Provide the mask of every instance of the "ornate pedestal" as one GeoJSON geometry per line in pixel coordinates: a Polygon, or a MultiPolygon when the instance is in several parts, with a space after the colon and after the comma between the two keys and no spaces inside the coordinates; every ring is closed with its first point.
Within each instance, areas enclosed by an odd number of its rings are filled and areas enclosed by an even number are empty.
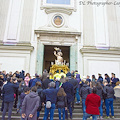
{"type": "Polygon", "coordinates": [[[58,65],[54,64],[54,66],[53,64],[51,68],[50,66],[50,73],[54,74],[52,75],[56,74],[57,69],[59,72],[60,74],[62,69],[64,73],[67,74],[69,70],[68,66],[66,65],[60,65],[62,66],[58,65]]]}

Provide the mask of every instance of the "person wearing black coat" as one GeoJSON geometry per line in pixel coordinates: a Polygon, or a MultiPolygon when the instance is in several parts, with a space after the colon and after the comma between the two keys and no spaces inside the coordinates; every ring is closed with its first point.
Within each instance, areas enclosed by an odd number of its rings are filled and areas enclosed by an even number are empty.
{"type": "Polygon", "coordinates": [[[86,108],[85,102],[86,100],[87,95],[91,93],[91,88],[89,86],[89,82],[87,81],[85,81],[85,85],[84,83],[82,87],[81,86],[80,92],[79,92],[82,99],[82,103],[83,113],[83,120],[85,120],[86,108]]]}
{"type": "Polygon", "coordinates": [[[114,73],[112,73],[111,83],[113,88],[117,85],[116,84],[119,80],[120,79],[116,78],[114,73]]]}
{"type": "Polygon", "coordinates": [[[109,117],[109,108],[111,108],[111,114],[113,119],[114,117],[114,110],[113,106],[114,96],[115,93],[113,87],[112,88],[111,84],[106,84],[108,85],[104,86],[104,90],[106,95],[105,103],[106,109],[106,114],[108,119],[109,117]]]}
{"type": "Polygon", "coordinates": [[[4,85],[3,89],[4,103],[4,107],[2,116],[2,120],[5,120],[5,116],[8,108],[8,120],[11,120],[11,116],[12,110],[14,99],[14,90],[17,89],[18,89],[19,85],[17,84],[17,80],[13,81],[14,83],[13,85],[12,80],[9,76],[9,78],[7,78],[7,84],[4,85]]]}
{"type": "Polygon", "coordinates": [[[72,103],[72,109],[74,109],[74,104],[75,98],[76,90],[78,87],[78,82],[75,78],[74,80],[74,74],[71,74],[71,78],[69,78],[69,82],[73,85],[74,89],[74,99],[72,103]]]}
{"type": "Polygon", "coordinates": [[[103,119],[103,99],[105,92],[103,88],[104,87],[102,87],[100,82],[97,82],[96,85],[97,90],[96,94],[100,96],[101,100],[101,103],[99,108],[100,112],[100,119],[103,119]]]}
{"type": "MultiPolygon", "coordinates": [[[[67,95],[67,106],[69,110],[70,115],[70,119],[72,119],[72,111],[71,104],[74,100],[74,87],[73,86],[69,81],[68,77],[66,77],[65,80],[66,82],[62,84],[62,88],[64,88],[64,90],[67,95]]],[[[68,119],[68,114],[67,110],[65,111],[66,119],[68,119]]]]}
{"type": "Polygon", "coordinates": [[[47,76],[47,80],[46,78],[42,83],[42,87],[43,89],[47,89],[49,86],[48,86],[51,81],[49,78],[49,76],[47,76]]]}
{"type": "Polygon", "coordinates": [[[105,80],[106,79],[109,84],[110,82],[110,78],[106,72],[105,76],[105,80]]]}
{"type": "Polygon", "coordinates": [[[63,115],[62,116],[63,116],[63,120],[65,120],[65,110],[67,110],[67,97],[65,92],[63,88],[60,88],[57,94],[57,102],[56,102],[58,110],[59,116],[59,120],[61,120],[61,113],[61,111],[63,115]]]}

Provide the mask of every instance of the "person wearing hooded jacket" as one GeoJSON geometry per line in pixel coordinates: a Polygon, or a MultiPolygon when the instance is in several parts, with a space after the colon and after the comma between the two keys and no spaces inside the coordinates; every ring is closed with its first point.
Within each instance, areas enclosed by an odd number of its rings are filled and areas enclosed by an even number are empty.
{"type": "Polygon", "coordinates": [[[86,107],[85,103],[87,95],[91,93],[91,88],[89,86],[89,82],[87,81],[85,81],[85,85],[84,83],[80,90],[80,92],[79,92],[82,99],[82,103],[83,113],[83,120],[85,120],[85,116],[86,112],[84,111],[86,111],[86,107]]]}
{"type": "Polygon", "coordinates": [[[39,106],[40,102],[40,98],[36,92],[37,92],[37,89],[34,85],[34,88],[33,86],[31,90],[32,92],[25,96],[25,97],[22,104],[22,118],[25,118],[25,120],[37,120],[37,110],[39,106]]]}

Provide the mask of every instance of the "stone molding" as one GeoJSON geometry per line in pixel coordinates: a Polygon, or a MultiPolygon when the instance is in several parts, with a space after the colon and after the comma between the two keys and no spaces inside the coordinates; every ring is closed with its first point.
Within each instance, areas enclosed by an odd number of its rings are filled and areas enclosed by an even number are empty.
{"type": "Polygon", "coordinates": [[[80,36],[81,34],[81,32],[74,32],[70,31],[72,32],[68,31],[55,31],[41,30],[35,30],[35,33],[42,34],[53,34],[60,35],[58,34],[62,35],[66,35],[64,36],[69,35],[74,35],[77,36],[75,35],[80,36]]]}
{"type": "Polygon", "coordinates": [[[59,5],[55,4],[57,5],[50,4],[46,4],[45,0],[41,0],[41,8],[40,6],[41,10],[45,9],[45,12],[48,14],[56,12],[66,13],[65,14],[71,15],[74,10],[74,13],[77,9],[76,4],[76,0],[71,0],[71,3],[73,4],[67,5],[59,5]]]}
{"type": "Polygon", "coordinates": [[[86,47],[85,45],[81,50],[80,48],[80,52],[83,54],[87,53],[92,54],[109,54],[116,55],[120,55],[120,48],[115,47],[115,48],[112,47],[108,48],[104,49],[106,48],[102,49],[98,49],[94,46],[86,47]]]}
{"type": "Polygon", "coordinates": [[[2,45],[1,47],[0,45],[0,50],[22,50],[29,51],[33,51],[34,47],[32,46],[25,46],[11,45],[2,45]]]}

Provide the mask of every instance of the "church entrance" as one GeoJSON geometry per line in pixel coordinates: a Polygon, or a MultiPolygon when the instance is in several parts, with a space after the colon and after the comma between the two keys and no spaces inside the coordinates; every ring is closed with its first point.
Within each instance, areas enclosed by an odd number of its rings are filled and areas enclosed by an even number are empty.
{"type": "Polygon", "coordinates": [[[43,70],[46,69],[49,71],[51,66],[51,62],[53,62],[55,63],[56,56],[55,58],[54,54],[54,47],[59,47],[62,51],[63,55],[63,59],[67,61],[65,62],[70,64],[70,47],[68,46],[55,46],[45,45],[44,48],[44,55],[43,66],[43,70]]]}

